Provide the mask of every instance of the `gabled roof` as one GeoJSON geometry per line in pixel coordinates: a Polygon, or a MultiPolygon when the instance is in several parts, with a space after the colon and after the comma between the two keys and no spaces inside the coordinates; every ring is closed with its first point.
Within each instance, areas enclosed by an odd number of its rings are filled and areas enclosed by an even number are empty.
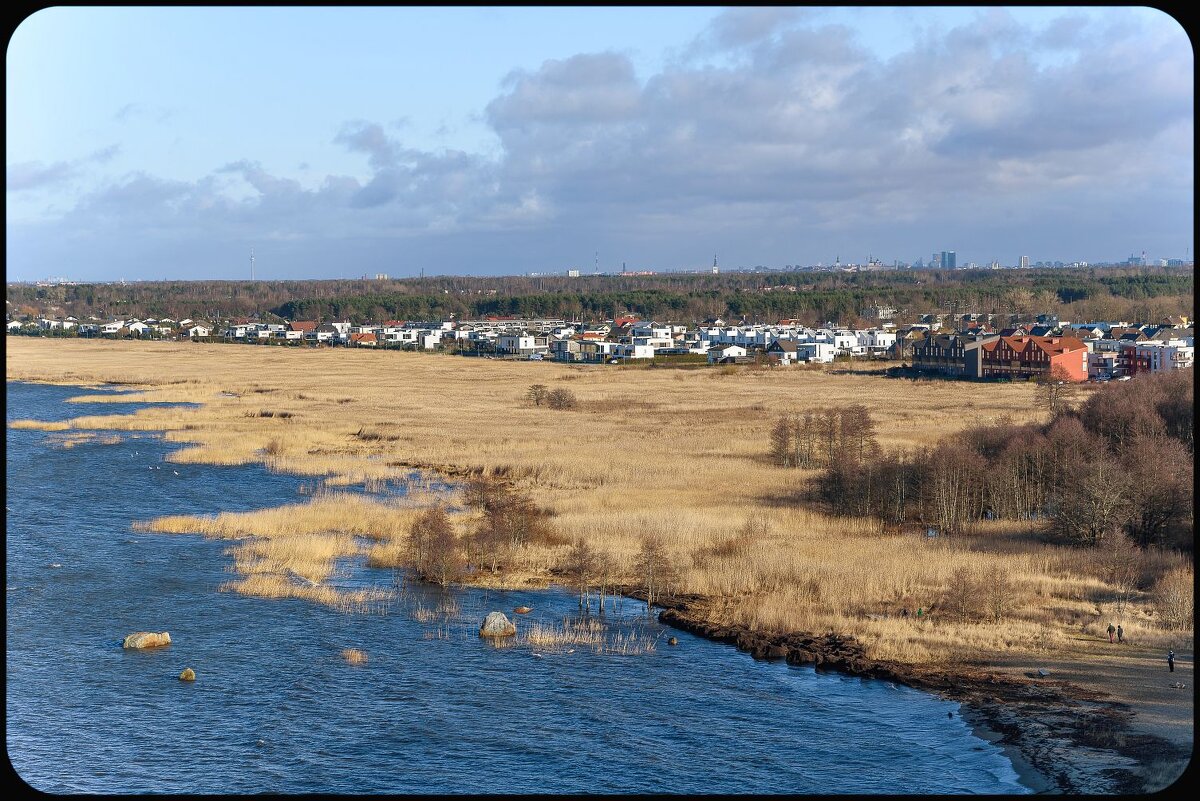
{"type": "Polygon", "coordinates": [[[372,342],[372,343],[377,342],[377,336],[373,333],[352,333],[350,336],[350,341],[355,343],[372,342]]]}
{"type": "Polygon", "coordinates": [[[1014,352],[1025,353],[1037,349],[1051,356],[1081,350],[1087,350],[1087,345],[1080,340],[1070,337],[1051,337],[1007,336],[1003,335],[993,340],[985,341],[980,346],[985,353],[994,354],[1002,342],[1008,345],[1014,352]]]}
{"type": "Polygon", "coordinates": [[[314,331],[318,324],[314,321],[294,321],[289,323],[289,330],[294,331],[301,331],[305,332],[314,331]]]}

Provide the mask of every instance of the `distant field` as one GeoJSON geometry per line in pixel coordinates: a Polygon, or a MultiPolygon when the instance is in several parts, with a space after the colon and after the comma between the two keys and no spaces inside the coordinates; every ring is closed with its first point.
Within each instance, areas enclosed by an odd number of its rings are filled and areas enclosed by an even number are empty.
{"type": "MultiPolygon", "coordinates": [[[[1070,648],[1071,633],[1099,623],[1098,607],[1110,593],[1102,579],[1103,557],[1047,545],[1005,524],[953,542],[881,531],[875,522],[830,518],[795,501],[807,474],[770,464],[767,435],[778,413],[865,403],[878,423],[883,448],[925,446],[960,428],[1006,415],[1017,421],[1039,419],[1032,385],[922,382],[808,370],[731,368],[654,370],[466,359],[443,355],[344,349],[259,348],[217,345],[8,338],[7,378],[79,384],[118,381],[145,391],[119,400],[194,401],[201,409],[147,409],[115,421],[86,416],[73,421],[72,428],[167,429],[169,439],[185,444],[174,460],[220,464],[267,463],[272,469],[326,478],[328,486],[404,476],[415,466],[457,477],[473,471],[508,477],[553,512],[552,524],[567,541],[583,536],[615,557],[628,577],[643,534],[662,534],[682,575],[680,590],[710,597],[709,617],[768,629],[842,632],[859,637],[874,656],[913,662],[1070,648]],[[982,571],[997,566],[1014,580],[1015,614],[1003,625],[905,619],[885,613],[936,604],[956,567],[982,571]],[[575,410],[531,406],[524,393],[532,383],[571,390],[580,401],[575,410]]],[[[258,595],[296,594],[293,574],[319,584],[334,559],[358,548],[349,533],[371,537],[373,564],[397,564],[403,560],[403,538],[413,510],[329,494],[301,506],[221,518],[162,519],[149,526],[161,531],[202,531],[211,536],[272,535],[271,548],[251,539],[231,553],[242,579],[230,588],[258,595]]],[[[526,547],[501,582],[545,582],[567,547],[526,547]]],[[[1167,642],[1138,599],[1125,628],[1144,642],[1167,642]]],[[[413,504],[431,502],[427,494],[415,493],[413,504]]],[[[312,599],[330,600],[323,587],[312,599]]]]}

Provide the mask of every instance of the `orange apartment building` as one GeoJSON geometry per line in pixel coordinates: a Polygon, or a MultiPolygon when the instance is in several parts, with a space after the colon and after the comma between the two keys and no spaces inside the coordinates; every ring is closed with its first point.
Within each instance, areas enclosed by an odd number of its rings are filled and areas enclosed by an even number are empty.
{"type": "Polygon", "coordinates": [[[1087,356],[1088,349],[1084,342],[1076,338],[1055,336],[1001,336],[994,340],[983,342],[979,349],[980,369],[979,376],[983,378],[1003,378],[1015,380],[1026,380],[1049,374],[1057,368],[1061,368],[1061,373],[1065,379],[1075,382],[1085,382],[1088,378],[1087,356]]]}

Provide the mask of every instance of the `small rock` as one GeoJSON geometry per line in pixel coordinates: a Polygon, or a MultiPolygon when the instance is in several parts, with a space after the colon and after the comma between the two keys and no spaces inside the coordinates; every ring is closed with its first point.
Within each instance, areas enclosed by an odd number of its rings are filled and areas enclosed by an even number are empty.
{"type": "Polygon", "coordinates": [[[518,614],[528,614],[533,610],[529,607],[525,606],[518,606],[513,611],[518,614]]]}
{"type": "Polygon", "coordinates": [[[164,631],[160,633],[148,632],[136,632],[127,636],[123,641],[123,648],[130,649],[139,649],[169,645],[171,641],[169,633],[164,631]]]}
{"type": "Polygon", "coordinates": [[[488,614],[482,624],[479,631],[480,636],[486,636],[501,637],[516,635],[516,627],[502,612],[494,611],[488,614]]]}
{"type": "Polygon", "coordinates": [[[668,638],[668,645],[673,646],[677,646],[678,642],[677,638],[673,636],[668,638]]]}
{"type": "Polygon", "coordinates": [[[194,671],[190,668],[185,668],[178,677],[182,681],[186,681],[190,682],[195,680],[195,675],[194,671]]]}
{"type": "Polygon", "coordinates": [[[1049,671],[1045,669],[1040,669],[1037,671],[1039,676],[1044,678],[1050,675],[1049,671]]]}

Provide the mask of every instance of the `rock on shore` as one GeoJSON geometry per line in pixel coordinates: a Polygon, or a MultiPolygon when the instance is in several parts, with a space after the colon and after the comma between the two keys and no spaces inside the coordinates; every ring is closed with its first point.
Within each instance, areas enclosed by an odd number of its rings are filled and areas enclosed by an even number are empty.
{"type": "Polygon", "coordinates": [[[480,636],[493,636],[498,637],[511,636],[516,634],[516,627],[502,612],[494,611],[488,614],[482,624],[479,631],[480,636]]]}
{"type": "Polygon", "coordinates": [[[139,649],[164,646],[168,645],[172,642],[169,633],[164,631],[160,633],[150,632],[136,632],[127,636],[123,642],[123,648],[130,649],[139,649]]]}

